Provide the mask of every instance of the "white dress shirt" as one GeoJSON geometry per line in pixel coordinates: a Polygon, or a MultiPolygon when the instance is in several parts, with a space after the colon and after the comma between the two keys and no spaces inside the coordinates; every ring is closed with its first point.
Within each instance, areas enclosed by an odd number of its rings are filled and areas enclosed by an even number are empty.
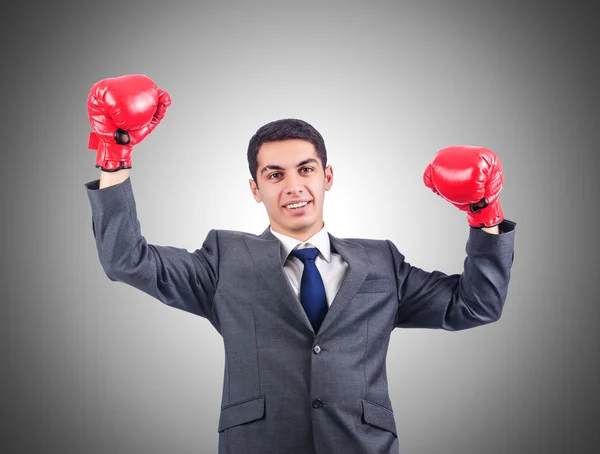
{"type": "Polygon", "coordinates": [[[282,266],[297,296],[300,298],[300,285],[304,266],[301,260],[294,256],[290,256],[290,252],[296,248],[300,249],[308,247],[314,247],[318,249],[319,253],[315,260],[315,263],[324,283],[328,306],[330,307],[340,287],[345,275],[348,265],[339,254],[331,251],[329,237],[325,225],[321,230],[315,234],[305,242],[300,241],[285,235],[281,234],[270,229],[272,234],[279,239],[282,266]]]}

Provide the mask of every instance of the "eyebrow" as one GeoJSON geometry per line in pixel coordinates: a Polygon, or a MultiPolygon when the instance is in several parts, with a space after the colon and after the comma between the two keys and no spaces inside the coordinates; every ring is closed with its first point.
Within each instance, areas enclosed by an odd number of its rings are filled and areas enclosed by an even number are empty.
{"type": "MultiPolygon", "coordinates": [[[[260,172],[261,176],[266,172],[270,170],[283,170],[285,169],[281,166],[276,164],[272,164],[266,166],[262,168],[260,172]]],[[[299,163],[298,163],[296,167],[301,167],[305,165],[310,163],[314,163],[318,164],[317,160],[313,158],[309,158],[305,160],[304,160],[299,163]]]]}

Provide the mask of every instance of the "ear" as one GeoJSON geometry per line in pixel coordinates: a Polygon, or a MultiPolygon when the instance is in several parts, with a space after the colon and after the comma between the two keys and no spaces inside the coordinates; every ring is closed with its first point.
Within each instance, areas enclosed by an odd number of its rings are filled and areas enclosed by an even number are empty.
{"type": "Polygon", "coordinates": [[[260,195],[258,187],[257,187],[255,182],[253,179],[249,179],[250,190],[251,190],[253,196],[257,203],[259,203],[263,200],[262,199],[260,195]]]}
{"type": "Polygon", "coordinates": [[[333,182],[333,171],[332,166],[328,165],[325,170],[325,190],[328,191],[331,189],[333,182]]]}

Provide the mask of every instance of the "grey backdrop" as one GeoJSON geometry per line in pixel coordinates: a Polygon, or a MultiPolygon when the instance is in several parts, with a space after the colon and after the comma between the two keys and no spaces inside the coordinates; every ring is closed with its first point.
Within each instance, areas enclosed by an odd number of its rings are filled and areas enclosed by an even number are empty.
{"type": "Polygon", "coordinates": [[[151,243],[197,249],[211,227],[260,232],[268,225],[265,211],[251,198],[245,154],[248,141],[259,126],[278,118],[299,117],[313,124],[324,135],[335,177],[325,208],[326,225],[334,235],[391,239],[411,263],[425,269],[461,273],[468,230],[465,215],[423,186],[421,173],[439,149],[452,143],[489,146],[502,160],[506,176],[501,198],[506,218],[517,222],[515,262],[504,314],[498,323],[458,333],[427,330],[395,330],[388,357],[390,391],[398,424],[401,450],[405,454],[597,453],[598,377],[598,168],[599,88],[597,14],[584,4],[417,0],[409,2],[114,2],[13,2],[2,9],[2,204],[1,427],[2,453],[215,453],[224,357],[221,339],[206,320],[169,308],[135,289],[107,280],[97,258],[84,183],[100,176],[86,142],[90,129],[86,107],[87,91],[97,80],[129,73],[146,73],[172,95],[173,103],[160,127],[134,151],[132,178],[143,233],[151,243]]]}

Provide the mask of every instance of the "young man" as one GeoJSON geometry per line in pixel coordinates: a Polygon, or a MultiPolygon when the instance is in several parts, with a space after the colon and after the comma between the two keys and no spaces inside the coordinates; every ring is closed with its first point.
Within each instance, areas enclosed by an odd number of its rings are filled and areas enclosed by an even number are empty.
{"type": "Polygon", "coordinates": [[[207,318],[223,338],[226,358],[221,412],[218,425],[219,453],[354,454],[399,453],[399,446],[394,416],[388,393],[386,357],[391,331],[398,326],[462,330],[499,320],[507,293],[513,259],[515,223],[504,219],[498,198],[502,185],[502,166],[491,150],[475,147],[450,147],[440,151],[424,173],[425,185],[466,212],[470,228],[463,274],[447,275],[439,271],[427,272],[409,264],[391,241],[337,238],[327,231],[323,218],[324,197],[333,184],[333,170],[328,164],[323,138],[309,123],[294,119],[278,120],[261,127],[249,142],[250,189],[256,201],[265,205],[270,225],[261,235],[232,231],[210,230],[201,248],[191,253],[184,249],[150,244],[141,234],[130,176],[132,146],[140,142],[161,122],[171,98],[144,75],[131,75],[97,82],[87,99],[93,131],[89,145],[97,151],[96,166],[101,168],[100,179],[85,184],[92,208],[93,230],[101,264],[110,280],[130,284],[166,304],[207,318]]]}

